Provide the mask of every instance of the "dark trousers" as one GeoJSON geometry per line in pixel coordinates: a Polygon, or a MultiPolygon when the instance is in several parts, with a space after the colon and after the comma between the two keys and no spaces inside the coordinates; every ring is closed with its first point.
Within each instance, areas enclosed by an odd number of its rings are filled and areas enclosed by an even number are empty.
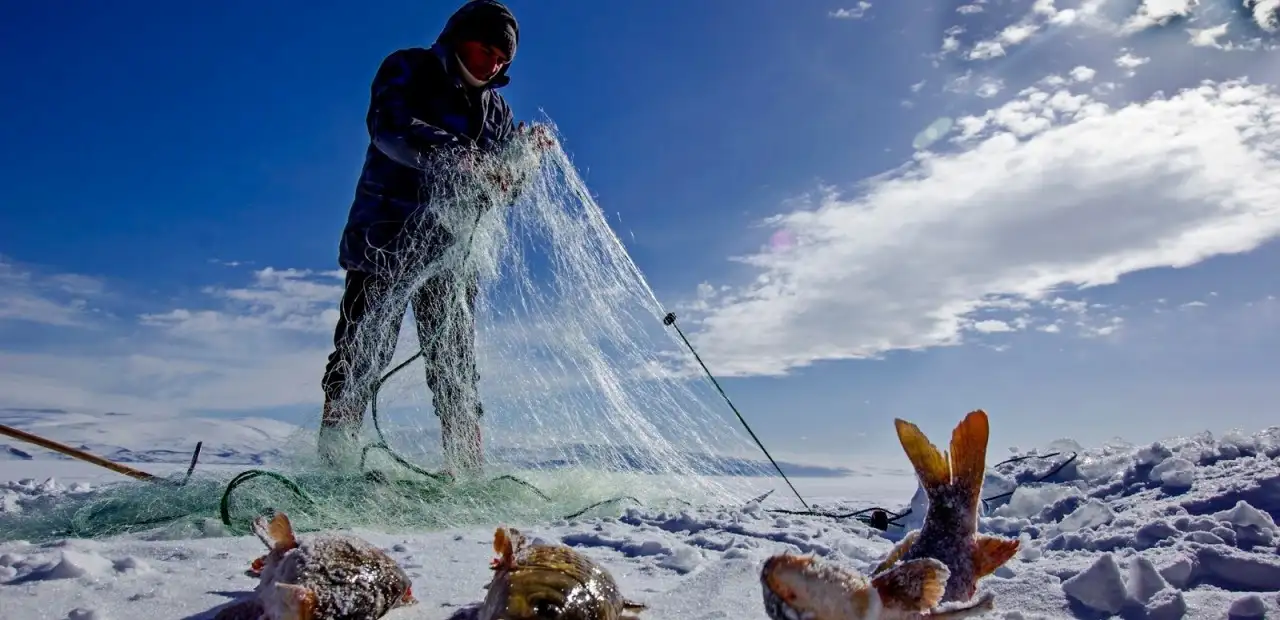
{"type": "Polygon", "coordinates": [[[430,279],[410,295],[408,304],[388,299],[392,284],[380,276],[358,271],[348,271],[334,335],[334,350],[329,356],[322,383],[326,401],[322,424],[326,426],[358,426],[373,394],[372,389],[388,369],[395,351],[396,340],[407,306],[412,306],[419,342],[423,352],[427,386],[432,393],[433,405],[447,436],[454,421],[466,421],[459,414],[473,413],[477,418],[483,413],[478,396],[478,375],[475,356],[474,313],[477,289],[474,279],[463,282],[450,273],[430,279]]]}

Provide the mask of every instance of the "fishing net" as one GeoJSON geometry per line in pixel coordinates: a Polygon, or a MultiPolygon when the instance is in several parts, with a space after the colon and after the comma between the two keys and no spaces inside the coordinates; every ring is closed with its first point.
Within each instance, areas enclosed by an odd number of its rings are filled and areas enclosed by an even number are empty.
{"type": "MultiPolygon", "coordinates": [[[[391,275],[382,295],[367,298],[371,306],[355,337],[355,362],[348,369],[346,402],[372,405],[363,422],[361,444],[383,446],[354,456],[363,460],[337,475],[316,463],[316,428],[307,428],[284,450],[294,456],[270,468],[291,478],[301,493],[269,475],[239,482],[228,504],[238,527],[266,507],[295,511],[300,527],[359,526],[433,528],[562,517],[604,500],[625,498],[651,505],[742,503],[760,491],[750,478],[774,472],[694,358],[675,326],[664,325],[665,312],[556,139],[545,149],[527,132],[496,158],[443,168],[462,170],[423,190],[434,197],[413,221],[416,240],[377,256],[391,275]],[[440,481],[430,476],[452,464],[442,449],[442,428],[430,385],[452,397],[452,412],[476,412],[484,434],[484,479],[440,481]],[[426,290],[435,319],[419,338],[414,293],[426,290]],[[473,391],[467,374],[473,361],[479,378],[473,391]],[[466,344],[471,333],[475,337],[474,355],[466,344]]],[[[199,474],[184,486],[130,483],[81,498],[43,515],[46,532],[58,527],[93,535],[129,530],[179,513],[186,519],[217,518],[230,472],[199,474]]],[[[627,501],[614,501],[593,510],[620,510],[627,501]]],[[[40,533],[23,526],[28,539],[40,533]]]]}

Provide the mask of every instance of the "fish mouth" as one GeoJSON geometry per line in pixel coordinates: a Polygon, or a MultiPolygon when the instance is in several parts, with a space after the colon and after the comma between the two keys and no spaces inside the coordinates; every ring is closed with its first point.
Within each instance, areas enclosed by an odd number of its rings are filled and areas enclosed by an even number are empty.
{"type": "Polygon", "coordinates": [[[765,612],[771,620],[810,620],[814,618],[813,612],[805,608],[805,596],[791,585],[786,577],[803,579],[813,571],[812,557],[782,554],[770,557],[765,561],[760,574],[765,612]]]}

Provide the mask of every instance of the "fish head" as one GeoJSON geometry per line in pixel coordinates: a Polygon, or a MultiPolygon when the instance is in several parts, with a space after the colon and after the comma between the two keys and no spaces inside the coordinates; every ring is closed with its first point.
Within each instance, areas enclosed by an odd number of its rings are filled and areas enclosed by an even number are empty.
{"type": "Polygon", "coordinates": [[[392,582],[393,591],[399,591],[403,593],[392,604],[392,609],[413,606],[419,603],[413,592],[413,585],[411,577],[394,559],[387,556],[381,565],[390,568],[383,572],[384,577],[392,582]]]}
{"type": "Polygon", "coordinates": [[[564,602],[551,599],[530,599],[522,601],[518,606],[509,604],[506,614],[501,617],[505,620],[592,620],[579,611],[565,608],[564,602]]]}
{"type": "Polygon", "coordinates": [[[415,605],[419,602],[415,597],[413,593],[411,584],[407,584],[405,588],[403,596],[396,602],[395,607],[407,607],[415,605]]]}
{"type": "Polygon", "coordinates": [[[575,596],[564,572],[549,568],[522,566],[509,568],[505,567],[499,568],[487,588],[487,593],[480,618],[487,620],[579,619],[573,610],[569,609],[569,600],[575,596]]]}
{"type": "Polygon", "coordinates": [[[764,562],[760,574],[764,603],[767,615],[773,620],[872,620],[877,619],[883,606],[878,593],[864,576],[856,572],[817,560],[814,556],[783,553],[771,556],[764,562]]]}
{"type": "Polygon", "coordinates": [[[491,560],[490,567],[496,571],[501,571],[514,569],[517,563],[517,555],[528,546],[528,539],[523,533],[514,528],[498,527],[495,531],[492,545],[494,552],[499,556],[491,560]]]}

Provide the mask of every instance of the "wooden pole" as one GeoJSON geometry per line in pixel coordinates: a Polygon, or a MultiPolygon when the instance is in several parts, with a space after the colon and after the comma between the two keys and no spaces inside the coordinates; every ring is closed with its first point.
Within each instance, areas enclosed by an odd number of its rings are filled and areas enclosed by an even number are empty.
{"type": "Polygon", "coordinates": [[[27,442],[94,464],[141,481],[158,482],[161,478],[152,474],[128,467],[78,449],[4,425],[0,423],[0,433],[27,442]]]}

